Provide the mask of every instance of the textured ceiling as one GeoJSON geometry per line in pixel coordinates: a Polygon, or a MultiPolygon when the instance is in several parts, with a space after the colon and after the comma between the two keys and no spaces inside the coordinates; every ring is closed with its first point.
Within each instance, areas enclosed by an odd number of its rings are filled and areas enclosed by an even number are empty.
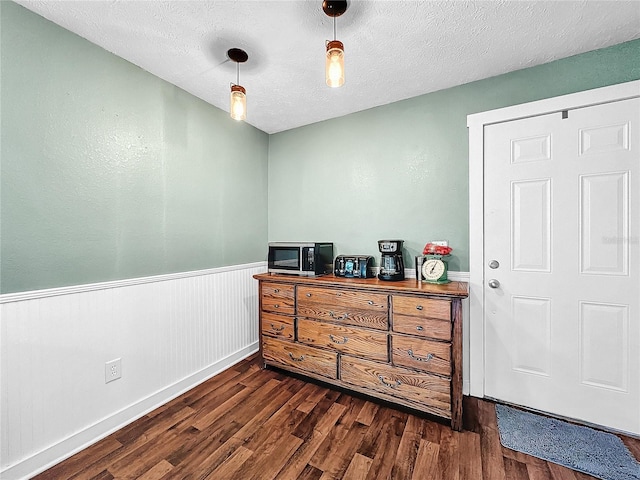
{"type": "Polygon", "coordinates": [[[325,41],[333,37],[333,20],[323,13],[320,0],[259,1],[175,0],[107,0],[39,1],[17,0],[20,4],[52,21],[225,111],[229,108],[229,85],[236,79],[236,65],[225,60],[228,48],[238,47],[247,51],[250,59],[240,67],[240,82],[247,90],[247,122],[269,134],[335,117],[627,41],[640,37],[640,1],[498,1],[350,1],[347,12],[337,19],[337,38],[345,44],[346,84],[333,90],[324,84],[325,41]]]}

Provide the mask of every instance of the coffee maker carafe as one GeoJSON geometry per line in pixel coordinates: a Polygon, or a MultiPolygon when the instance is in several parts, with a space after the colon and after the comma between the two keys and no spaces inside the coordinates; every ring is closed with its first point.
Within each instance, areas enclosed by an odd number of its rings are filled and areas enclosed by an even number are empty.
{"type": "Polygon", "coordinates": [[[402,248],[403,240],[379,240],[378,243],[381,254],[380,270],[378,276],[379,280],[394,281],[404,280],[404,266],[402,254],[402,248]]]}

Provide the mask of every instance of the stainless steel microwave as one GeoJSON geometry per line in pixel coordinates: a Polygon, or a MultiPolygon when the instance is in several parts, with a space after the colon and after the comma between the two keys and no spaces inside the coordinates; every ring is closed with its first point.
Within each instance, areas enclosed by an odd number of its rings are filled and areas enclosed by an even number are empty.
{"type": "Polygon", "coordinates": [[[307,242],[270,242],[268,245],[268,270],[270,273],[293,274],[307,276],[323,275],[331,272],[333,268],[333,243],[307,242]]]}

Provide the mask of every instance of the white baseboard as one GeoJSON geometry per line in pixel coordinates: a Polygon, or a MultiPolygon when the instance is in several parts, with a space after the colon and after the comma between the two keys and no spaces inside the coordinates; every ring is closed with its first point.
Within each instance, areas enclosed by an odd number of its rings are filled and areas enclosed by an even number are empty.
{"type": "Polygon", "coordinates": [[[256,342],[220,360],[200,371],[141,400],[81,431],[76,433],[32,456],[0,472],[0,477],[4,480],[25,480],[40,473],[111,434],[218,374],[258,351],[258,343],[256,342]]]}

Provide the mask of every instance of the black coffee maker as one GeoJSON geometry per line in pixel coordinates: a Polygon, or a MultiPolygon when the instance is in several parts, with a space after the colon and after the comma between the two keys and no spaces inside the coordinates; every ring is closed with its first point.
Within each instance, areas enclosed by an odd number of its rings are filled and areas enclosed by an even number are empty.
{"type": "Polygon", "coordinates": [[[378,277],[380,280],[395,281],[404,280],[405,276],[404,271],[404,266],[402,254],[402,248],[403,240],[378,240],[379,251],[382,253],[378,277]]]}

